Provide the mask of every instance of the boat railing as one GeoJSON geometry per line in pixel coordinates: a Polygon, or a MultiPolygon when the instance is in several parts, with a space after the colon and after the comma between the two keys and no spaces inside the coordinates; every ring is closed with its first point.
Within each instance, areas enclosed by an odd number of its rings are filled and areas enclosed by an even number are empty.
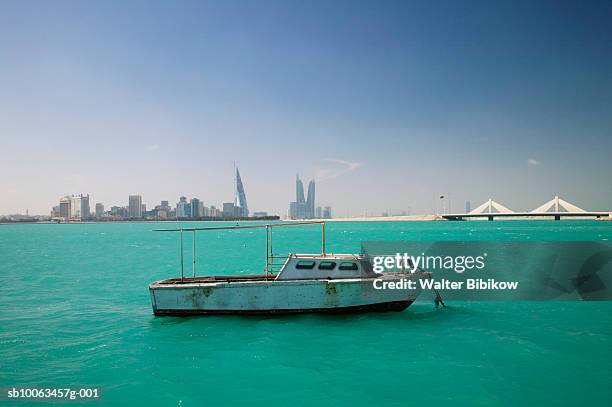
{"type": "Polygon", "coordinates": [[[269,274],[274,274],[279,272],[284,267],[287,262],[293,255],[291,252],[287,254],[271,254],[268,258],[267,266],[269,264],[269,274]]]}
{"type": "Polygon", "coordinates": [[[153,231],[164,232],[180,232],[180,258],[181,282],[185,277],[184,233],[192,233],[192,271],[193,277],[196,277],[196,232],[205,231],[211,231],[261,228],[266,230],[266,251],[265,274],[272,277],[277,272],[284,266],[292,254],[279,254],[273,252],[273,229],[279,227],[304,226],[302,225],[321,224],[321,255],[325,257],[325,221],[300,221],[258,225],[240,225],[198,228],[157,229],[153,231]]]}

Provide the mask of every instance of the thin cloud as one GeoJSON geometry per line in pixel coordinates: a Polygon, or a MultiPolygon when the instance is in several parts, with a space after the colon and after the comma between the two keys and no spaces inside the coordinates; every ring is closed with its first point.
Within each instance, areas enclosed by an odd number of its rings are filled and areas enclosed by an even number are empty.
{"type": "Polygon", "coordinates": [[[364,165],[363,163],[357,162],[353,162],[345,160],[337,159],[327,159],[326,161],[337,165],[330,168],[319,168],[316,172],[315,177],[318,181],[322,181],[338,177],[344,175],[357,169],[364,165]]]}
{"type": "Polygon", "coordinates": [[[541,162],[535,159],[528,159],[527,162],[528,165],[532,166],[536,166],[541,165],[541,162]]]}
{"type": "Polygon", "coordinates": [[[147,150],[150,151],[154,151],[158,149],[159,147],[159,145],[157,144],[153,144],[148,146],[147,145],[147,150]]]}

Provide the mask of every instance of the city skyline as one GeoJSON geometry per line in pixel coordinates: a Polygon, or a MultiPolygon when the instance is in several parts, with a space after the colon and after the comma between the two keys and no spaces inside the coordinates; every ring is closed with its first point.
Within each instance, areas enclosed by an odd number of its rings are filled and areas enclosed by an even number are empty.
{"type": "MultiPolygon", "coordinates": [[[[50,217],[55,220],[72,221],[81,221],[93,218],[100,220],[151,219],[173,219],[226,218],[249,218],[249,212],[245,188],[238,167],[235,165],[234,192],[234,202],[221,202],[221,211],[214,205],[206,206],[203,201],[196,197],[189,199],[185,196],[181,195],[173,210],[168,200],[161,200],[159,205],[150,206],[151,210],[147,211],[146,203],[143,203],[142,195],[132,194],[128,196],[128,206],[111,206],[109,210],[105,211],[103,202],[95,202],[95,212],[91,213],[89,203],[90,195],[76,194],[64,196],[59,201],[59,205],[51,207],[50,217]]],[[[268,217],[267,211],[255,211],[252,217],[268,217]]],[[[309,189],[309,203],[311,198],[309,189]]]]}
{"type": "MultiPolygon", "coordinates": [[[[50,219],[57,221],[70,221],[103,220],[107,221],[149,219],[166,220],[172,219],[231,218],[253,218],[284,217],[284,215],[270,214],[266,211],[256,211],[250,214],[248,207],[245,188],[237,165],[235,169],[234,188],[234,202],[222,202],[219,208],[214,205],[207,206],[203,201],[196,197],[188,198],[182,195],[174,207],[170,206],[168,200],[161,200],[159,205],[150,205],[148,211],[142,195],[134,194],[128,195],[128,206],[110,206],[106,211],[104,202],[95,202],[95,212],[90,212],[90,195],[77,194],[67,195],[59,199],[59,205],[53,206],[50,212],[50,219]]],[[[331,206],[316,206],[315,183],[312,179],[308,185],[308,192],[305,198],[303,183],[296,173],[296,202],[291,202],[287,217],[293,219],[332,218],[331,206]]]]}
{"type": "Polygon", "coordinates": [[[339,217],[407,211],[417,215],[439,211],[439,195],[450,196],[451,211],[463,211],[465,201],[480,203],[492,198],[515,210],[528,210],[558,194],[590,211],[612,209],[609,153],[612,149],[612,43],[612,5],[608,2],[459,3],[398,2],[262,2],[250,3],[186,1],[178,5],[107,2],[89,4],[73,2],[36,3],[5,1],[0,3],[0,53],[9,63],[0,64],[0,144],[4,153],[0,165],[0,214],[46,214],[65,193],[95,192],[95,202],[115,203],[138,191],[150,204],[187,194],[209,203],[234,194],[227,180],[234,159],[248,178],[249,210],[285,214],[293,196],[291,174],[297,172],[317,183],[317,192],[339,217]]]}
{"type": "Polygon", "coordinates": [[[72,221],[103,220],[107,221],[122,220],[154,219],[161,220],[188,219],[211,218],[258,218],[277,217],[279,216],[262,211],[253,212],[250,216],[246,214],[243,207],[237,206],[232,202],[223,202],[219,205],[210,204],[209,206],[196,197],[188,198],[184,196],[180,196],[177,203],[172,207],[169,200],[163,200],[157,205],[152,205],[148,211],[141,195],[128,195],[127,205],[120,204],[107,206],[102,202],[95,202],[95,211],[90,210],[90,194],[73,194],[59,198],[59,204],[51,208],[50,215],[23,215],[27,218],[44,217],[57,221],[72,221]]]}
{"type": "MultiPolygon", "coordinates": [[[[50,218],[55,220],[72,221],[81,221],[93,219],[102,220],[151,219],[172,219],[225,218],[248,218],[250,215],[247,203],[245,188],[238,167],[235,167],[235,196],[233,202],[222,202],[218,209],[215,205],[206,206],[197,196],[189,199],[185,196],[181,196],[173,209],[168,200],[161,200],[159,205],[150,205],[151,210],[147,211],[142,195],[128,195],[128,206],[106,206],[109,210],[105,210],[105,202],[95,202],[95,212],[90,212],[90,195],[76,194],[65,196],[59,199],[59,205],[53,206],[50,212],[50,218]]],[[[307,199],[304,198],[304,191],[298,174],[296,180],[296,195],[301,208],[293,213],[290,208],[288,218],[331,218],[331,206],[315,206],[315,181],[309,181],[307,199]]],[[[283,217],[285,215],[270,214],[266,211],[256,211],[250,216],[255,218],[260,217],[278,216],[283,217]]]]}

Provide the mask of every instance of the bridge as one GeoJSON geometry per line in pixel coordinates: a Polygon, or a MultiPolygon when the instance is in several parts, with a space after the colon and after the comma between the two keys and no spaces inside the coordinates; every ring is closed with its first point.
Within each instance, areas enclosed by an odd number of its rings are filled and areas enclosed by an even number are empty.
{"type": "Polygon", "coordinates": [[[470,212],[462,214],[444,214],[440,216],[448,220],[464,220],[470,218],[486,218],[491,221],[495,218],[534,218],[549,217],[559,221],[562,218],[578,217],[589,218],[601,218],[605,217],[612,218],[612,212],[599,212],[587,211],[556,196],[554,198],[535,209],[529,212],[515,212],[495,201],[490,199],[470,212]]]}

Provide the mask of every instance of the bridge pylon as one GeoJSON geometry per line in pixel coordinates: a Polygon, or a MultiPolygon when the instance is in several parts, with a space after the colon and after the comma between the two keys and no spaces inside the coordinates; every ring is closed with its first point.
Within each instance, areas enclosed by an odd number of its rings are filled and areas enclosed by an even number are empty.
{"type": "Polygon", "coordinates": [[[553,199],[545,203],[539,207],[531,211],[531,213],[542,213],[551,212],[551,208],[553,212],[562,212],[585,213],[585,210],[574,205],[562,199],[557,196],[556,195],[553,199]]]}
{"type": "Polygon", "coordinates": [[[489,198],[486,202],[469,212],[469,214],[485,214],[506,213],[513,213],[515,212],[497,202],[489,198]],[[498,212],[494,212],[494,210],[498,212]]]}

